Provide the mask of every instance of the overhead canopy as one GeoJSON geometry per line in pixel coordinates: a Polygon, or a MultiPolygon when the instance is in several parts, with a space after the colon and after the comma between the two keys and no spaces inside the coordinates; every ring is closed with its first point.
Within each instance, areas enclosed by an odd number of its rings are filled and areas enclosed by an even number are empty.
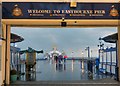
{"type": "Polygon", "coordinates": [[[13,43],[20,42],[24,40],[24,38],[23,38],[20,36],[19,36],[16,34],[11,33],[11,41],[9,42],[13,43]]]}
{"type": "Polygon", "coordinates": [[[115,34],[109,35],[107,36],[100,39],[100,40],[104,40],[106,42],[112,43],[116,43],[118,39],[118,33],[113,33],[115,34]]]}
{"type": "Polygon", "coordinates": [[[20,51],[20,54],[27,53],[35,53],[33,52],[38,53],[43,53],[43,50],[39,51],[36,50],[31,48],[32,47],[28,47],[28,48],[29,49],[20,51]]]}

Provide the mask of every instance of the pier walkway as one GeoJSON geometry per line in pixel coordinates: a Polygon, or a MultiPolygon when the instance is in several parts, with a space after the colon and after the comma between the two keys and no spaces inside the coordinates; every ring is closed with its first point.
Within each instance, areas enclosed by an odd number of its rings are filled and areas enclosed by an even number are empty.
{"type": "Polygon", "coordinates": [[[81,81],[83,80],[79,81],[18,81],[14,83],[13,83],[9,86],[120,86],[120,82],[114,80],[109,78],[105,78],[107,79],[95,80],[87,80],[83,81],[85,80],[81,81]]]}

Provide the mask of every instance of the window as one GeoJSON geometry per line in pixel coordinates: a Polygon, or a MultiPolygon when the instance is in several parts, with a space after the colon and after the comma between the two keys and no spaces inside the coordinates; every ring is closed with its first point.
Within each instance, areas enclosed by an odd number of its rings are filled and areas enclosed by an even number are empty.
{"type": "Polygon", "coordinates": [[[115,63],[116,63],[116,51],[112,52],[112,62],[115,63]]]}

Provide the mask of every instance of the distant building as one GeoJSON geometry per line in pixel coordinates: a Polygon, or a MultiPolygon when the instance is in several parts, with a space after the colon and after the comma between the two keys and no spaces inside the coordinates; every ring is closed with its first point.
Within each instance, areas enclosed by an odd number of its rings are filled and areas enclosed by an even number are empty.
{"type": "Polygon", "coordinates": [[[54,59],[57,55],[57,57],[62,54],[60,51],[59,52],[55,46],[52,51],[49,52],[49,55],[51,59],[54,59]]]}

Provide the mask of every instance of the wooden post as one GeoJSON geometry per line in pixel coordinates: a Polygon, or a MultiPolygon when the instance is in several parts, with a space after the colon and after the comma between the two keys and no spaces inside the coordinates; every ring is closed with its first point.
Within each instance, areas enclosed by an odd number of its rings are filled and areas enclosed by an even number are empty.
{"type": "MultiPolygon", "coordinates": [[[[120,20],[119,19],[120,17],[118,17],[118,29],[117,27],[118,33],[118,39],[116,45],[117,50],[115,51],[117,51],[116,54],[117,52],[116,57],[116,62],[118,62],[117,65],[117,77],[118,75],[117,80],[120,81],[120,20]]],[[[120,4],[120,0],[118,3],[120,4]]],[[[119,6],[118,9],[120,8],[119,6]]]]}
{"type": "Polygon", "coordinates": [[[118,46],[117,45],[118,49],[118,54],[117,52],[118,56],[118,75],[120,80],[120,24],[118,27],[118,44],[117,42],[118,46]]]}
{"type": "Polygon", "coordinates": [[[7,25],[6,30],[7,28],[6,33],[6,73],[5,71],[6,75],[6,84],[9,85],[10,83],[10,38],[11,34],[10,36],[11,28],[10,30],[11,26],[9,25],[7,25]]]}
{"type": "MultiPolygon", "coordinates": [[[[5,49],[6,43],[6,41],[4,41],[6,40],[2,41],[2,61],[1,62],[2,66],[1,70],[2,68],[2,82],[4,85],[5,81],[5,55],[6,47],[5,49]]],[[[6,38],[6,24],[3,24],[2,22],[2,35],[3,39],[7,39],[6,38]]]]}

